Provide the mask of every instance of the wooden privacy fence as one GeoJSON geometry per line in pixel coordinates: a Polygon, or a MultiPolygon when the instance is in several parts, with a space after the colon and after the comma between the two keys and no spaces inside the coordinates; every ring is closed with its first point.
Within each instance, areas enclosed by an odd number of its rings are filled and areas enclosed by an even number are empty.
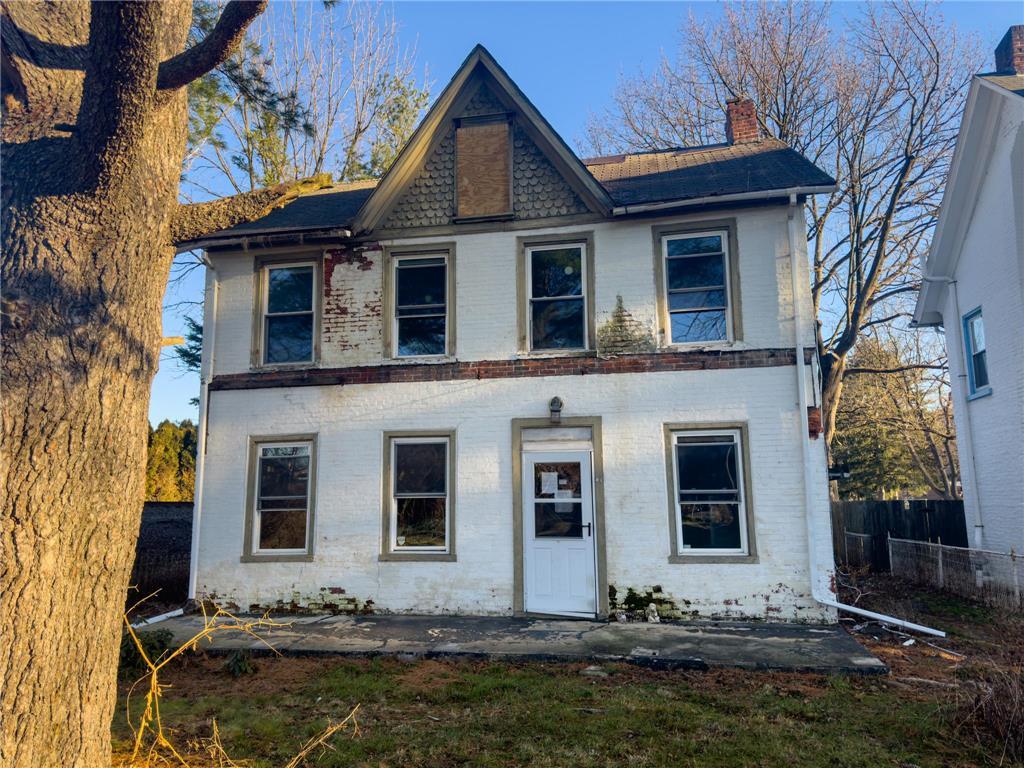
{"type": "Polygon", "coordinates": [[[127,601],[128,606],[149,595],[156,593],[149,602],[160,605],[181,604],[187,599],[190,561],[192,518],[192,502],[145,502],[127,601]]]}
{"type": "Polygon", "coordinates": [[[887,543],[892,574],[906,580],[940,589],[990,605],[1015,610],[1024,609],[1024,557],[1013,553],[1003,553],[949,546],[942,544],[890,538],[887,543]]]}
{"type": "Polygon", "coordinates": [[[834,501],[831,506],[833,545],[836,562],[853,566],[869,565],[876,572],[890,571],[889,553],[887,543],[887,537],[914,541],[937,542],[956,547],[964,547],[968,545],[963,502],[959,500],[869,500],[865,501],[834,501]]]}

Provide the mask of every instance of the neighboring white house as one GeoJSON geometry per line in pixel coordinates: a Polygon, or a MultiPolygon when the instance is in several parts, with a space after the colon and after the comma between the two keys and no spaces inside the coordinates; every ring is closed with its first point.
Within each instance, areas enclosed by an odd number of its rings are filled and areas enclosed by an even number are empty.
{"type": "Polygon", "coordinates": [[[955,419],[968,528],[973,527],[972,546],[1003,552],[1024,552],[1024,24],[1011,27],[996,50],[996,73],[975,75],[970,87],[967,104],[932,246],[923,265],[924,279],[914,315],[918,325],[940,325],[944,327],[954,396],[955,419]]]}
{"type": "Polygon", "coordinates": [[[487,52],[477,46],[440,96],[381,183],[334,184],[251,222],[182,246],[205,249],[208,259],[197,502],[192,565],[192,594],[249,611],[277,607],[422,613],[606,615],[624,602],[657,602],[664,614],[835,621],[826,459],[819,427],[814,325],[808,287],[804,200],[833,188],[833,179],[779,141],[761,138],[750,101],[729,103],[726,144],[579,160],[487,52]]]}

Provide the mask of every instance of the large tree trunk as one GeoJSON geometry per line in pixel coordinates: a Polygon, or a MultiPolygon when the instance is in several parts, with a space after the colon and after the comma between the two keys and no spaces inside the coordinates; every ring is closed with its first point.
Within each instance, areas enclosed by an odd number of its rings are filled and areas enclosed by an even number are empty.
{"type": "Polygon", "coordinates": [[[4,639],[0,644],[1,764],[14,767],[107,766],[110,761],[109,729],[115,703],[117,659],[123,608],[143,501],[149,390],[158,363],[162,299],[172,255],[169,228],[176,201],[186,125],[186,91],[157,92],[158,63],[181,50],[191,16],[188,4],[99,5],[90,7],[72,3],[49,6],[18,4],[6,5],[4,23],[16,25],[31,51],[17,62],[28,93],[5,114],[2,241],[3,315],[2,529],[0,533],[0,618],[4,639]],[[38,99],[45,97],[54,119],[41,125],[38,99]]]}
{"type": "Polygon", "coordinates": [[[846,354],[840,356],[830,353],[819,356],[821,372],[823,433],[829,461],[831,464],[831,446],[836,430],[836,419],[843,389],[843,382],[846,366],[846,354]]]}

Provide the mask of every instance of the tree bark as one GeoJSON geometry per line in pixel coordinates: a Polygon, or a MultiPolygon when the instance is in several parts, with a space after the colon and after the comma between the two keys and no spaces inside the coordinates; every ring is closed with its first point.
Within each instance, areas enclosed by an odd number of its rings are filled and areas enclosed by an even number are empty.
{"type": "Polygon", "coordinates": [[[4,3],[3,8],[4,77],[2,275],[3,286],[0,556],[0,764],[17,768],[110,765],[110,724],[114,711],[121,622],[143,500],[150,386],[157,367],[161,334],[161,303],[173,254],[170,232],[184,151],[187,107],[185,90],[157,91],[159,65],[183,49],[192,7],[181,0],[168,3],[4,3]]]}

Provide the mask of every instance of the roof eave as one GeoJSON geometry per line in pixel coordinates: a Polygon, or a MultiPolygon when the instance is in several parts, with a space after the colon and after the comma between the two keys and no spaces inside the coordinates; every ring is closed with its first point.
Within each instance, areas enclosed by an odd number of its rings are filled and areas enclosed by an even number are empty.
{"type": "Polygon", "coordinates": [[[243,251],[251,247],[284,244],[294,240],[301,243],[308,238],[329,239],[346,239],[352,236],[352,231],[346,227],[329,227],[279,228],[266,228],[258,229],[246,234],[238,233],[221,237],[212,236],[184,242],[174,245],[178,254],[194,250],[208,250],[214,247],[240,246],[243,251]]]}
{"type": "Polygon", "coordinates": [[[615,206],[612,210],[612,216],[619,216],[689,207],[777,198],[787,198],[793,195],[803,196],[819,194],[828,194],[834,192],[837,188],[835,184],[830,185],[802,186],[720,195],[705,196],[698,198],[682,199],[630,204],[615,206]]]}

